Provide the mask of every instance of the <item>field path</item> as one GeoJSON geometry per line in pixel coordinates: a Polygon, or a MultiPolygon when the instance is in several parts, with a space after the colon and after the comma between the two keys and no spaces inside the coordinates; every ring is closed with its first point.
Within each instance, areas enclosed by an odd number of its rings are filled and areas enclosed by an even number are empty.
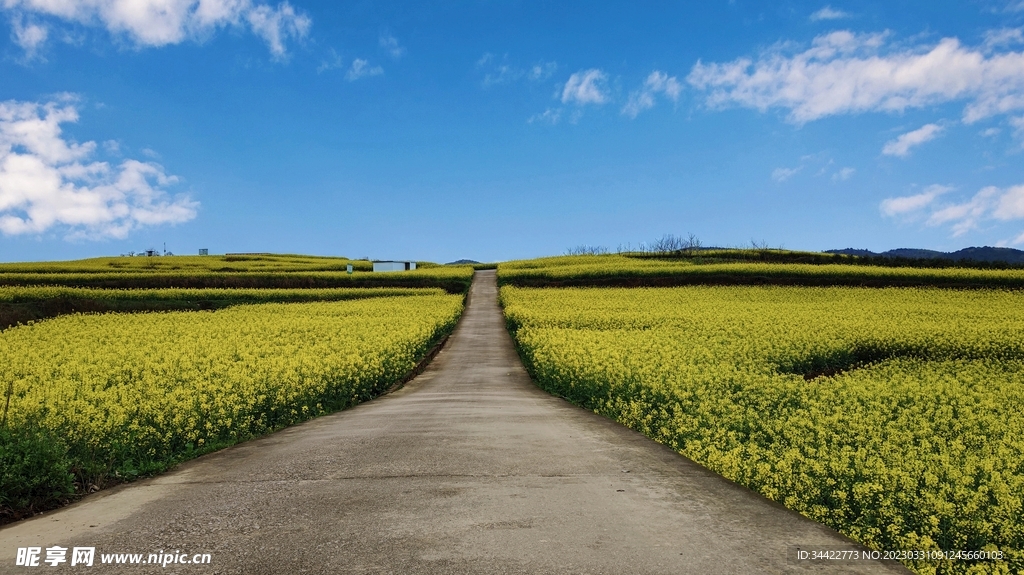
{"type": "Polygon", "coordinates": [[[498,307],[494,272],[477,272],[466,312],[449,342],[424,373],[398,391],[362,405],[197,459],[161,476],[95,494],[70,507],[0,529],[0,573],[33,573],[15,565],[15,548],[29,546],[95,546],[98,553],[211,553],[213,565],[43,567],[42,572],[279,574],[376,573],[412,574],[459,573],[533,574],[546,573],[906,573],[902,566],[877,563],[848,563],[823,566],[797,562],[788,555],[791,546],[852,546],[848,540],[704,469],[639,434],[539,390],[528,377],[515,352],[498,307]]]}

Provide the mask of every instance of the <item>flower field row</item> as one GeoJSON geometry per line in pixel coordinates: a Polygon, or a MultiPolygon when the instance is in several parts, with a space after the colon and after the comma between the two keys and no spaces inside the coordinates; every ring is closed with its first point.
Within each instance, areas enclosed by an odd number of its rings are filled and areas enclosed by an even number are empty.
{"type": "Polygon", "coordinates": [[[184,312],[63,316],[49,321],[15,327],[0,334],[0,401],[9,398],[0,429],[7,433],[6,460],[0,473],[0,507],[19,508],[65,492],[71,473],[82,485],[153,472],[179,460],[366,400],[380,393],[407,375],[436,341],[453,328],[463,306],[460,295],[433,294],[334,302],[245,305],[207,313],[184,312]],[[18,441],[61,445],[40,465],[40,448],[19,450],[18,441]],[[18,429],[32,432],[18,436],[18,429]]]}
{"type": "Polygon", "coordinates": [[[500,289],[505,312],[527,366],[542,387],[632,427],[717,472],[876,549],[1002,550],[1010,559],[1005,563],[908,563],[920,573],[1017,572],[1024,570],[1024,332],[1024,294],[1018,292],[897,289],[758,287],[603,288],[538,289],[507,287],[500,289]]]}
{"type": "Polygon", "coordinates": [[[276,302],[338,301],[378,297],[397,297],[409,295],[444,294],[442,288],[411,288],[389,287],[363,288],[259,289],[235,289],[213,288],[200,289],[178,288],[152,289],[107,289],[52,286],[0,286],[0,331],[20,323],[24,324],[56,316],[79,312],[86,313],[190,310],[211,310],[233,305],[276,302]]]}
{"type": "Polygon", "coordinates": [[[0,272],[0,286],[47,286],[86,287],[110,289],[213,288],[276,288],[280,289],[400,287],[440,287],[451,293],[465,293],[470,285],[474,269],[470,266],[437,266],[396,273],[375,273],[368,271],[357,271],[351,274],[341,271],[233,271],[145,270],[90,272],[0,272]]]}
{"type": "Polygon", "coordinates": [[[0,286],[0,303],[24,303],[54,300],[83,300],[121,302],[185,302],[208,301],[246,303],[332,301],[412,295],[438,295],[444,293],[441,288],[418,288],[385,287],[367,288],[278,289],[175,288],[153,289],[114,289],[80,288],[57,286],[0,286]]]}
{"type": "Polygon", "coordinates": [[[825,286],[838,285],[861,286],[926,286],[980,288],[1024,288],[1024,269],[973,269],[960,267],[940,268],[892,267],[867,265],[738,262],[699,263],[696,259],[661,259],[610,254],[606,255],[554,257],[503,263],[498,268],[498,284],[532,287],[601,286],[668,286],[702,284],[723,285],[746,284],[768,284],[825,286]]]}
{"type": "Polygon", "coordinates": [[[356,271],[372,271],[372,262],[365,260],[350,260],[346,258],[296,255],[262,254],[236,255],[134,257],[102,257],[67,261],[4,263],[0,264],[0,273],[65,273],[158,272],[252,272],[267,271],[282,272],[311,271],[346,271],[346,266],[351,264],[356,271]]]}

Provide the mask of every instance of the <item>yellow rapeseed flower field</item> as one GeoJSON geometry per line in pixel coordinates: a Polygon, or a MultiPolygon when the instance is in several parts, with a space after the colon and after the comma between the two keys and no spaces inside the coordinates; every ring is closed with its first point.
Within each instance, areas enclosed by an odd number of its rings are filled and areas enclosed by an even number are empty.
{"type": "Polygon", "coordinates": [[[6,425],[13,430],[25,426],[41,427],[66,442],[74,472],[84,481],[149,472],[217,445],[232,443],[369,399],[401,379],[441,336],[452,329],[462,310],[462,295],[431,294],[335,302],[246,304],[214,312],[184,312],[63,316],[49,321],[15,327],[0,333],[0,410],[5,396],[10,395],[6,425]]]}
{"type": "Polygon", "coordinates": [[[605,285],[629,286],[640,285],[658,286],[700,284],[724,285],[743,284],[769,284],[827,286],[831,285],[870,286],[915,286],[1011,288],[1018,289],[1024,286],[1024,269],[974,269],[963,267],[932,268],[910,267],[886,267],[875,265],[851,265],[842,261],[824,264],[719,261],[714,251],[706,251],[698,258],[684,259],[646,257],[642,258],[616,254],[584,256],[565,256],[505,262],[500,265],[497,272],[499,285],[542,287],[605,285]]]}
{"type": "Polygon", "coordinates": [[[0,304],[57,300],[75,300],[141,302],[147,303],[189,301],[216,301],[244,303],[333,301],[368,298],[441,294],[445,291],[440,288],[408,288],[400,287],[279,289],[269,288],[174,288],[152,289],[116,289],[82,288],[59,286],[0,286],[0,304]]]}
{"type": "Polygon", "coordinates": [[[983,290],[761,287],[601,288],[537,289],[502,287],[501,300],[527,366],[542,387],[640,431],[720,473],[878,550],[1002,550],[1010,559],[1004,563],[908,561],[919,573],[1024,572],[1024,292],[983,290]]]}

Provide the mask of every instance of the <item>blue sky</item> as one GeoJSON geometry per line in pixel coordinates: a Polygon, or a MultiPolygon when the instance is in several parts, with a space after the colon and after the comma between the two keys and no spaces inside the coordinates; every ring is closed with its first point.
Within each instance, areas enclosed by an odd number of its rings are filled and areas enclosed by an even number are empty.
{"type": "Polygon", "coordinates": [[[387,258],[499,260],[557,254],[579,244],[615,247],[693,232],[707,245],[747,246],[753,240],[792,249],[924,247],[949,251],[972,245],[1024,245],[1024,2],[1017,0],[958,2],[711,2],[338,2],[251,0],[0,0],[0,261],[67,259],[163,247],[180,254],[260,251],[387,258]]]}

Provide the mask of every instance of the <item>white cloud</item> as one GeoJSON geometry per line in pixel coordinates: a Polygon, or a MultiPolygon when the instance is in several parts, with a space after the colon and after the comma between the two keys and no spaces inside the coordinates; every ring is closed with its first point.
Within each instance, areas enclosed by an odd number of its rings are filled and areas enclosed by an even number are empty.
{"type": "Polygon", "coordinates": [[[392,34],[384,34],[379,37],[379,46],[389,53],[393,58],[398,59],[406,52],[405,48],[400,45],[398,40],[392,34]]]}
{"type": "Polygon", "coordinates": [[[913,196],[892,198],[883,201],[881,205],[882,214],[889,216],[917,216],[927,211],[927,224],[933,226],[949,225],[954,237],[962,235],[978,227],[985,221],[999,221],[1004,222],[1024,219],[1024,184],[1003,188],[991,186],[983,188],[967,201],[938,205],[934,200],[952,189],[945,186],[930,186],[924,193],[913,196]]]}
{"type": "Polygon", "coordinates": [[[803,169],[803,165],[795,168],[787,168],[783,167],[777,168],[772,172],[771,177],[774,181],[781,183],[789,179],[798,173],[803,169]]]}
{"type": "Polygon", "coordinates": [[[924,126],[918,129],[901,135],[885,144],[882,150],[882,154],[892,156],[905,157],[908,155],[911,148],[935,139],[943,129],[939,125],[932,123],[924,126]]]}
{"type": "Polygon", "coordinates": [[[980,134],[981,136],[986,137],[993,137],[1001,133],[1001,129],[993,127],[983,130],[980,134]]]}
{"type": "Polygon", "coordinates": [[[549,108],[542,113],[531,116],[527,121],[529,124],[538,123],[544,123],[554,125],[560,122],[562,111],[561,109],[553,109],[549,108]]]}
{"type": "Polygon", "coordinates": [[[994,48],[1024,43],[1024,31],[1020,28],[1005,28],[1001,29],[987,31],[984,35],[985,39],[984,43],[987,48],[994,48]]]}
{"type": "Polygon", "coordinates": [[[166,174],[159,164],[128,159],[116,166],[90,160],[96,150],[96,142],[77,143],[66,140],[62,135],[61,124],[78,121],[78,112],[72,100],[66,98],[62,101],[43,103],[9,101],[0,103],[0,233],[7,235],[40,234],[53,229],[64,230],[69,238],[125,238],[130,231],[143,226],[180,223],[194,219],[199,204],[186,196],[169,197],[165,189],[177,182],[177,177],[166,174]]]}
{"type": "Polygon", "coordinates": [[[728,63],[695,64],[687,78],[693,87],[707,92],[706,104],[713,109],[734,105],[764,110],[772,108],[787,109],[792,122],[802,123],[832,115],[865,112],[894,112],[952,101],[967,101],[962,117],[966,123],[1024,108],[1024,52],[991,53],[962,46],[957,38],[945,38],[933,46],[922,45],[907,47],[886,45],[887,34],[857,34],[847,31],[838,31],[816,37],[808,50],[791,55],[784,45],[777,46],[755,59],[741,58],[728,63]]]}
{"type": "Polygon", "coordinates": [[[887,216],[892,216],[903,215],[918,211],[932,204],[935,199],[941,195],[953,190],[951,186],[933,185],[928,187],[921,193],[916,195],[890,198],[883,200],[880,205],[880,209],[883,214],[887,216]]]}
{"type": "Polygon", "coordinates": [[[1018,185],[1006,189],[999,198],[998,203],[993,211],[993,216],[997,219],[1005,221],[1019,219],[1024,219],[1024,185],[1018,185]]]}
{"type": "Polygon", "coordinates": [[[851,14],[837,9],[833,9],[830,5],[828,5],[810,15],[810,20],[813,21],[832,20],[849,18],[851,14]]]}
{"type": "Polygon", "coordinates": [[[317,68],[317,73],[320,74],[328,70],[344,68],[344,62],[341,56],[334,48],[329,48],[329,54],[325,59],[321,60],[320,64],[317,68]]]}
{"type": "Polygon", "coordinates": [[[993,186],[989,186],[976,193],[969,201],[958,204],[949,205],[933,211],[927,221],[929,225],[937,226],[951,223],[954,237],[960,236],[977,227],[983,219],[993,217],[1000,190],[993,186]]]}
{"type": "Polygon", "coordinates": [[[279,59],[286,55],[285,41],[290,38],[300,39],[306,36],[312,22],[308,17],[298,14],[286,1],[273,8],[267,5],[253,6],[244,14],[254,33],[266,41],[273,55],[279,59]]]}
{"type": "Polygon", "coordinates": [[[364,77],[380,75],[384,73],[383,69],[379,66],[371,66],[367,60],[357,58],[352,63],[346,75],[346,79],[350,81],[354,81],[364,77]]]}
{"type": "Polygon", "coordinates": [[[549,62],[541,62],[532,66],[528,74],[529,79],[536,81],[547,79],[553,75],[557,69],[558,65],[554,60],[549,62]]]}
{"type": "Polygon", "coordinates": [[[813,177],[822,177],[833,171],[831,178],[833,182],[844,181],[852,177],[856,170],[851,167],[844,167],[834,172],[833,167],[836,163],[834,158],[830,157],[826,152],[819,152],[802,155],[797,165],[793,167],[780,167],[773,170],[771,174],[772,180],[778,183],[785,182],[806,169],[815,170],[813,177]]]}
{"type": "Polygon", "coordinates": [[[607,102],[609,98],[605,87],[607,76],[604,72],[598,69],[590,69],[572,74],[564,86],[561,93],[561,101],[566,104],[575,103],[580,105],[591,104],[601,105],[607,102]]]}
{"type": "Polygon", "coordinates": [[[856,169],[851,167],[844,167],[832,175],[832,181],[835,182],[841,181],[845,181],[849,179],[856,173],[856,169]]]}
{"type": "Polygon", "coordinates": [[[1019,117],[1014,117],[1009,119],[1009,123],[1015,130],[1015,135],[1020,137],[1024,136],[1024,115],[1019,117]]]}
{"type": "Polygon", "coordinates": [[[32,59],[36,57],[38,51],[48,38],[49,32],[48,28],[43,25],[32,23],[26,24],[21,16],[12,19],[12,40],[20,47],[24,50],[27,59],[32,59]]]}
{"type": "Polygon", "coordinates": [[[682,86],[675,77],[669,77],[667,73],[655,70],[649,75],[640,89],[631,93],[628,100],[621,113],[635,119],[640,112],[655,106],[655,97],[659,92],[676,103],[682,90],[682,86]]]}
{"type": "Polygon", "coordinates": [[[273,56],[279,59],[286,57],[286,41],[304,39],[312,23],[310,17],[299,13],[285,0],[275,7],[250,0],[0,0],[0,9],[14,14],[15,32],[21,15],[28,14],[90,26],[99,25],[113,35],[124,35],[139,47],[177,44],[187,40],[202,40],[218,29],[229,26],[248,28],[266,42],[273,56]]]}
{"type": "Polygon", "coordinates": [[[483,84],[485,87],[502,84],[511,83],[521,78],[525,74],[522,70],[514,68],[507,64],[502,64],[495,67],[492,71],[485,74],[483,84]]]}
{"type": "Polygon", "coordinates": [[[477,62],[478,67],[490,66],[490,70],[486,72],[482,83],[484,87],[513,83],[525,78],[530,81],[540,81],[551,77],[557,69],[557,63],[553,61],[547,62],[540,62],[526,69],[508,63],[507,55],[501,59],[501,63],[495,63],[495,55],[486,52],[477,62]]]}

